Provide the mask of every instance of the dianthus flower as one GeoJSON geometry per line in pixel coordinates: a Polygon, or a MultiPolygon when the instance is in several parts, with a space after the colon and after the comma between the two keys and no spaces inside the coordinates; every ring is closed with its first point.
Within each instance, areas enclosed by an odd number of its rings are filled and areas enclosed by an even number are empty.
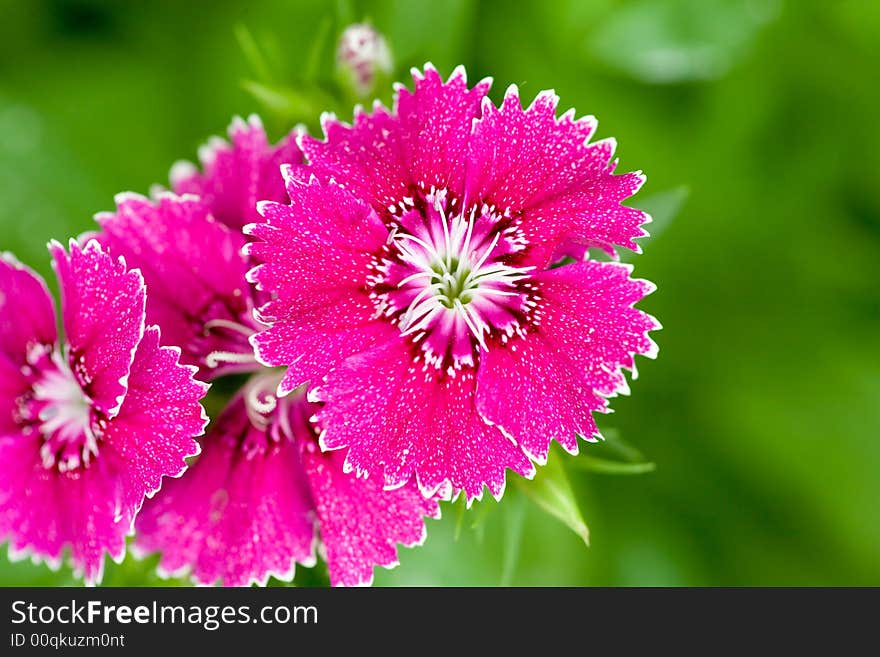
{"type": "Polygon", "coordinates": [[[227,586],[265,585],[270,575],[287,582],[293,579],[295,564],[315,565],[317,547],[327,563],[331,585],[355,586],[372,583],[374,566],[394,567],[397,563],[396,542],[410,547],[422,543],[426,535],[423,516],[439,517],[438,502],[424,498],[414,485],[386,492],[378,479],[363,480],[342,472],[343,455],[336,452],[322,453],[317,442],[317,431],[309,419],[318,407],[306,401],[303,391],[278,399],[274,393],[281,375],[270,371],[253,377],[213,424],[205,440],[201,457],[183,477],[166,485],[160,495],[146,506],[137,519],[136,549],[142,552],[161,551],[160,570],[167,575],[190,574],[198,584],[222,583],[227,586]]]}
{"type": "Polygon", "coordinates": [[[646,334],[660,325],[633,305],[653,289],[652,283],[630,278],[627,265],[589,260],[552,268],[565,255],[583,258],[590,247],[639,249],[633,240],[646,234],[639,226],[649,219],[643,212],[620,204],[644,183],[641,173],[614,174],[613,139],[588,143],[597,125],[592,117],[575,120],[572,111],[556,118],[557,96],[543,91],[525,111],[513,86],[498,108],[487,98],[488,80],[469,88],[462,68],[445,82],[431,66],[414,72],[415,90],[399,87],[392,112],[377,104],[371,114],[358,109],[350,127],[326,115],[323,141],[303,135],[300,143],[309,166],[283,167],[290,204],[268,200],[259,205],[262,220],[244,228],[256,240],[244,247],[259,263],[248,276],[269,299],[255,315],[268,328],[251,339],[259,361],[287,368],[277,393],[283,396],[308,383],[311,399],[325,404],[317,413],[323,449],[345,449],[345,470],[381,478],[389,490],[415,480],[426,497],[444,490],[464,491],[469,500],[480,497],[485,485],[498,498],[503,492],[506,468],[531,477],[535,462],[546,462],[551,440],[576,453],[578,435],[591,441],[600,435],[591,413],[607,410],[607,398],[627,388],[622,368],[633,370],[635,353],[653,357],[657,348],[646,334]]]}
{"type": "Polygon", "coordinates": [[[90,584],[101,581],[105,552],[118,562],[125,554],[125,537],[132,532],[134,518],[145,499],[159,490],[163,477],[180,475],[186,467],[185,458],[199,452],[195,437],[203,433],[207,420],[200,402],[208,386],[193,379],[194,368],[179,365],[178,348],[162,346],[159,329],[145,324],[145,287],[140,273],[104,252],[94,239],[82,247],[71,240],[69,255],[58,242],[49,245],[61,291],[64,340],[57,335],[55,307],[42,279],[8,255],[0,259],[0,462],[0,538],[9,539],[12,558],[30,554],[33,559],[58,567],[67,548],[76,574],[90,584]]]}
{"type": "MultiPolygon", "coordinates": [[[[236,228],[249,218],[246,202],[232,212],[219,193],[196,195],[197,189],[189,184],[187,194],[160,193],[154,201],[131,193],[117,196],[117,212],[99,214],[100,240],[113,252],[140,266],[148,286],[147,314],[175,336],[189,362],[199,365],[201,377],[215,379],[231,372],[253,373],[210,427],[202,443],[202,454],[188,472],[147,504],[137,520],[135,549],[141,553],[161,551],[160,571],[166,574],[189,574],[196,583],[238,586],[267,582],[270,575],[287,580],[293,576],[295,563],[314,565],[318,549],[325,558],[333,585],[357,585],[371,582],[374,565],[390,567],[397,562],[396,543],[412,546],[425,539],[424,516],[439,516],[437,501],[425,499],[414,486],[386,493],[379,480],[365,481],[343,474],[340,454],[322,454],[317,445],[317,431],[310,419],[318,409],[299,394],[279,400],[274,394],[281,376],[256,362],[248,338],[260,328],[251,316],[259,295],[244,279],[251,262],[241,251],[246,239],[236,228]],[[214,214],[225,212],[222,223],[214,214]]],[[[224,166],[217,166],[221,156],[201,158],[209,163],[204,174],[192,171],[186,180],[198,180],[202,190],[223,190],[223,198],[286,197],[278,166],[272,176],[265,163],[272,161],[281,147],[270,147],[260,123],[254,116],[246,123],[236,120],[229,129],[233,144],[212,140],[212,153],[223,154],[224,166]],[[246,193],[238,187],[259,183],[246,193]]],[[[172,170],[172,187],[180,192],[181,164],[172,170]]],[[[287,158],[295,164],[302,158],[285,139],[287,158]]]]}
{"type": "Polygon", "coordinates": [[[258,219],[256,204],[261,200],[288,201],[279,171],[281,164],[299,164],[302,160],[302,154],[296,142],[296,133],[290,133],[274,145],[270,144],[259,117],[252,115],[246,121],[236,116],[228,129],[228,141],[218,137],[211,138],[198,152],[201,170],[188,161],[179,161],[172,167],[170,176],[171,190],[179,195],[190,194],[200,197],[210,209],[214,218],[237,232],[246,224],[258,219]]]}

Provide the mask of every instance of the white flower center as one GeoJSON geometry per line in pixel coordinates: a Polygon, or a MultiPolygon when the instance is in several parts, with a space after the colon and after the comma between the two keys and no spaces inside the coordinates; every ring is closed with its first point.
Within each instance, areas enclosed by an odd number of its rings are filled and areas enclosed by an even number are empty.
{"type": "Polygon", "coordinates": [[[401,334],[420,344],[427,363],[452,371],[473,363],[475,351],[488,349],[490,335],[497,334],[502,341],[522,330],[521,325],[533,308],[537,299],[535,288],[529,281],[529,273],[534,267],[519,267],[513,262],[524,243],[515,224],[507,214],[486,206],[456,212],[454,200],[447,202],[446,192],[433,190],[425,196],[423,206],[416,209],[416,203],[406,198],[409,209],[393,224],[385,254],[375,265],[377,274],[371,278],[373,297],[379,311],[399,326],[401,334]]]}
{"type": "Polygon", "coordinates": [[[53,351],[50,357],[45,359],[47,366],[41,368],[40,377],[33,385],[32,407],[39,430],[45,440],[40,451],[43,464],[46,468],[57,467],[60,472],[66,472],[88,464],[98,452],[98,441],[92,426],[91,402],[72,373],[65,359],[53,351]]]}

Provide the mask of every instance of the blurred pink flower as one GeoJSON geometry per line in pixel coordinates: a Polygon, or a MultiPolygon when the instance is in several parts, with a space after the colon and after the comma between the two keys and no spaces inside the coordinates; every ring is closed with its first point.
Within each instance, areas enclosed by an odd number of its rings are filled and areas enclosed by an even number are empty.
{"type": "Polygon", "coordinates": [[[235,117],[228,129],[229,142],[215,136],[198,150],[202,172],[188,161],[179,161],[172,167],[170,175],[171,188],[177,195],[192,194],[201,198],[215,218],[235,231],[240,231],[242,226],[258,219],[256,204],[261,200],[288,201],[279,171],[281,164],[298,164],[302,162],[302,154],[296,143],[296,133],[288,134],[274,146],[269,143],[259,116],[252,115],[246,120],[235,117]]]}
{"type": "Polygon", "coordinates": [[[425,499],[414,485],[386,492],[378,479],[358,479],[342,472],[340,453],[322,453],[317,444],[317,432],[309,420],[318,407],[306,401],[303,391],[278,400],[274,394],[280,375],[270,372],[252,378],[219,417],[203,442],[203,454],[185,476],[164,487],[161,495],[147,504],[137,520],[136,548],[142,552],[161,551],[160,571],[171,576],[190,573],[195,582],[205,585],[220,583],[227,586],[265,585],[270,575],[286,581],[293,579],[295,563],[314,566],[317,546],[326,560],[332,585],[357,586],[372,583],[374,565],[391,567],[397,564],[397,542],[411,547],[425,540],[424,516],[439,517],[438,502],[425,499]]]}

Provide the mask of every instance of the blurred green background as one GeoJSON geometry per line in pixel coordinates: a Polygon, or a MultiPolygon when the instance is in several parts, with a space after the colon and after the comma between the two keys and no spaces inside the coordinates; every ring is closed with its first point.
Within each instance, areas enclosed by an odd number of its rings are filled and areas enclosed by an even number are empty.
{"type": "MultiPolygon", "coordinates": [[[[649,182],[636,199],[657,210],[659,234],[643,242],[645,254],[634,259],[637,274],[657,282],[660,289],[641,305],[663,321],[658,361],[640,360],[632,397],[617,398],[602,425],[657,465],[653,472],[631,476],[600,474],[576,456],[563,459],[591,538],[591,547],[511,485],[502,504],[484,503],[465,515],[449,505],[419,550],[402,550],[400,568],[376,575],[380,585],[880,585],[880,91],[880,12],[874,0],[613,0],[488,2],[421,0],[343,4],[304,1],[118,2],[91,0],[0,0],[0,250],[9,250],[47,274],[46,241],[88,230],[93,212],[111,208],[114,193],[162,182],[173,160],[192,157],[207,135],[222,133],[232,115],[267,110],[241,84],[257,75],[234,30],[244,25],[272,67],[271,83],[297,88],[317,55],[319,85],[332,67],[332,38],[342,20],[368,18],[388,37],[401,80],[410,66],[433,61],[444,74],[464,62],[472,80],[492,74],[496,101],[513,81],[527,98],[548,86],[558,90],[562,105],[599,118],[599,137],[616,136],[621,170],[645,169],[649,182]],[[330,35],[323,48],[312,48],[322,31],[330,35]]],[[[27,563],[10,564],[0,555],[1,584],[68,584],[72,577],[27,563]]],[[[108,570],[107,585],[156,583],[150,565],[130,560],[108,570]]],[[[317,116],[295,103],[268,113],[275,138],[293,117],[313,125],[317,116]]],[[[581,450],[590,457],[620,458],[619,440],[581,450]]],[[[322,583],[321,567],[299,570],[298,583],[322,583]]]]}

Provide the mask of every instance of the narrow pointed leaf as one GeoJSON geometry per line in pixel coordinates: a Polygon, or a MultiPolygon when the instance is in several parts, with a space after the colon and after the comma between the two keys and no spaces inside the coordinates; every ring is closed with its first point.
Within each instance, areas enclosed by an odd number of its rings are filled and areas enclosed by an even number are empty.
{"type": "Polygon", "coordinates": [[[304,68],[303,79],[307,82],[315,82],[319,77],[321,71],[322,63],[326,58],[327,54],[327,41],[331,31],[332,21],[327,17],[322,20],[319,24],[316,31],[315,36],[309,49],[304,68]]]}
{"type": "Polygon", "coordinates": [[[504,538],[502,556],[502,568],[500,582],[500,586],[511,586],[519,559],[521,542],[525,522],[525,507],[521,496],[517,495],[508,500],[504,509],[504,538]]]}
{"type": "Polygon", "coordinates": [[[518,479],[514,480],[521,490],[535,503],[542,509],[562,522],[573,531],[589,546],[589,530],[582,516],[577,500],[566,473],[562,459],[559,454],[551,454],[547,464],[541,468],[533,481],[518,479]]]}
{"type": "Polygon", "coordinates": [[[272,77],[269,66],[254,38],[250,31],[244,25],[240,24],[234,28],[235,36],[242,51],[246,59],[259,80],[264,83],[271,83],[272,77]]]}
{"type": "Polygon", "coordinates": [[[657,237],[671,224],[682,208],[690,193],[689,187],[682,185],[647,196],[638,202],[638,207],[649,213],[653,221],[645,227],[651,235],[641,240],[643,246],[646,240],[657,237]]]}
{"type": "Polygon", "coordinates": [[[633,463],[610,460],[587,455],[581,455],[571,461],[572,465],[579,469],[595,473],[621,475],[635,475],[653,472],[656,468],[655,464],[651,462],[639,462],[633,463]]]}

